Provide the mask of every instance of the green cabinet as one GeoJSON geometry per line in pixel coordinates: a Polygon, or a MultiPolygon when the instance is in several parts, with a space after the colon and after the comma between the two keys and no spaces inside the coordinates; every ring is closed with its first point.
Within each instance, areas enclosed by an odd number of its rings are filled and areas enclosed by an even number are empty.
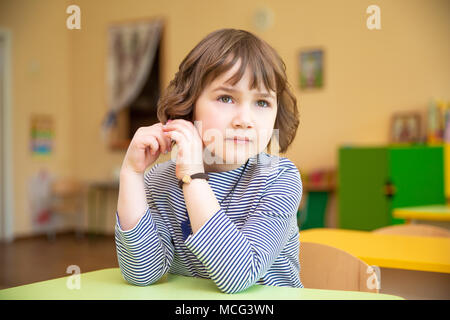
{"type": "Polygon", "coordinates": [[[344,147],[339,149],[338,188],[339,227],[345,229],[365,230],[369,231],[385,226],[404,223],[402,219],[393,219],[392,214],[392,209],[400,207],[415,206],[435,204],[445,204],[444,185],[444,156],[443,147],[420,146],[406,147],[398,146],[396,147],[344,147]]]}

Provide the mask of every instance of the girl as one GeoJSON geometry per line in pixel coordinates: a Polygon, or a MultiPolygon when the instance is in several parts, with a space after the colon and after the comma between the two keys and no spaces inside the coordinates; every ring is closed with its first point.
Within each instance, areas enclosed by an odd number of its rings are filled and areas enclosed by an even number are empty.
{"type": "Polygon", "coordinates": [[[279,151],[284,153],[294,139],[299,122],[296,100],[288,87],[284,63],[272,47],[251,33],[242,30],[222,29],[207,35],[184,59],[164,95],[158,102],[158,117],[161,123],[137,129],[129,147],[121,167],[115,240],[119,265],[124,279],[134,285],[145,286],[155,282],[168,272],[183,275],[212,279],[221,291],[228,293],[239,292],[255,284],[297,287],[303,287],[299,275],[299,233],[296,217],[302,194],[302,185],[299,171],[290,160],[262,152],[273,143],[273,137],[278,135],[279,151]],[[161,153],[171,152],[174,142],[176,150],[175,159],[154,165],[146,174],[146,169],[155,162],[161,153]]]}

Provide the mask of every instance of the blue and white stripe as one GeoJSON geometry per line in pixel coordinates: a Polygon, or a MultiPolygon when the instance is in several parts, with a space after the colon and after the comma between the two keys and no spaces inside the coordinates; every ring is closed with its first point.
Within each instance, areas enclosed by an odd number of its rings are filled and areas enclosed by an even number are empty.
{"type": "Polygon", "coordinates": [[[299,233],[296,217],[302,194],[302,183],[298,169],[289,159],[275,156],[263,152],[250,158],[248,166],[240,181],[231,195],[221,203],[234,186],[243,170],[245,165],[233,170],[224,172],[209,172],[209,183],[221,207],[194,235],[190,235],[184,241],[181,225],[188,218],[182,190],[178,186],[175,171],[176,163],[171,160],[154,165],[145,175],[145,183],[148,206],[146,211],[133,229],[122,231],[117,213],[115,238],[119,266],[125,280],[134,285],[145,286],[156,282],[167,272],[184,275],[212,279],[221,291],[228,293],[236,293],[256,284],[296,287],[303,287],[299,274],[299,233]],[[224,212],[232,198],[227,213],[224,212]]]}

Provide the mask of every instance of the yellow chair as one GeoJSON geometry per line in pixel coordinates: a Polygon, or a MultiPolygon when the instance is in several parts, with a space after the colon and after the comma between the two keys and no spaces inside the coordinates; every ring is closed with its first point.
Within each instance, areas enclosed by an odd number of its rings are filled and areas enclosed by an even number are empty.
{"type": "Polygon", "coordinates": [[[450,237],[450,231],[446,229],[434,226],[423,224],[408,224],[404,225],[399,225],[389,226],[377,229],[371,232],[382,234],[403,235],[417,236],[438,237],[450,237]]]}
{"type": "Polygon", "coordinates": [[[300,252],[299,256],[300,262],[300,278],[305,288],[323,289],[332,290],[358,291],[375,293],[379,293],[379,280],[374,269],[358,258],[340,249],[325,245],[316,243],[300,241],[300,252]]]}

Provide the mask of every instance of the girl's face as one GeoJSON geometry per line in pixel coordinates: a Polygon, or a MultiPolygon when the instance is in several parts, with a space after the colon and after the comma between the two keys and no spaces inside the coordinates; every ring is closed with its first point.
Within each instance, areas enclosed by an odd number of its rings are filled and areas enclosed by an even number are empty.
{"type": "Polygon", "coordinates": [[[265,149],[271,138],[277,113],[277,104],[276,93],[272,91],[267,92],[262,84],[260,86],[261,92],[256,89],[249,89],[251,82],[251,70],[247,69],[240,81],[234,86],[225,83],[239,70],[240,59],[237,64],[207,85],[197,100],[194,109],[194,123],[199,130],[204,146],[204,161],[208,164],[242,164],[250,157],[257,154],[265,149]]]}

